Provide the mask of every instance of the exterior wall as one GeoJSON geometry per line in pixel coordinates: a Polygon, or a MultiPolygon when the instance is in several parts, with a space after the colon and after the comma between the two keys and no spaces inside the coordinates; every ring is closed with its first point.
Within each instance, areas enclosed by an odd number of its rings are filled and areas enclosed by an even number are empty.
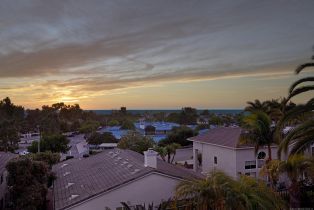
{"type": "MultiPolygon", "coordinates": [[[[237,177],[236,170],[236,154],[235,150],[228,148],[212,145],[197,142],[193,142],[193,151],[197,150],[198,152],[202,154],[202,173],[207,173],[213,170],[214,169],[220,170],[233,177],[237,177]],[[214,157],[217,157],[217,164],[214,163],[214,157]]],[[[193,155],[194,161],[197,156],[193,155]]]]}
{"type": "Polygon", "coordinates": [[[111,210],[115,210],[119,207],[122,207],[121,202],[125,202],[131,205],[143,205],[145,202],[146,206],[152,203],[157,206],[162,201],[167,201],[171,197],[173,197],[174,193],[175,186],[180,182],[180,180],[172,178],[159,174],[151,174],[138,180],[128,184],[119,188],[80,204],[68,209],[75,210],[95,210],[104,209],[108,206],[111,210]]]}
{"type": "MultiPolygon", "coordinates": [[[[237,149],[236,152],[236,172],[239,177],[240,172],[242,174],[250,173],[250,176],[255,177],[260,177],[259,174],[260,169],[261,169],[265,162],[261,164],[258,163],[257,155],[260,152],[265,152],[266,154],[266,158],[265,156],[264,160],[268,159],[268,150],[265,146],[265,148],[260,148],[257,154],[256,155],[254,149],[254,148],[241,149],[237,149]],[[256,168],[252,169],[245,169],[245,161],[255,161],[256,165],[256,168]]],[[[277,159],[277,149],[276,147],[272,147],[272,159],[277,159]]]]}
{"type": "MultiPolygon", "coordinates": [[[[235,178],[238,178],[240,174],[245,174],[249,175],[253,177],[259,177],[259,172],[264,162],[258,160],[254,150],[254,148],[238,149],[219,146],[203,143],[193,142],[193,148],[194,168],[197,172],[199,169],[195,169],[198,164],[197,157],[197,153],[202,153],[202,163],[201,172],[206,174],[214,169],[218,169],[235,178]],[[255,161],[256,168],[250,169],[245,169],[245,161],[255,161]],[[217,164],[214,164],[214,157],[217,157],[217,164]],[[261,162],[262,165],[258,163],[261,162]]],[[[272,159],[277,159],[277,147],[272,147],[272,159]]],[[[260,149],[257,154],[262,151],[266,153],[265,161],[268,157],[268,150],[266,147],[260,149]]],[[[287,159],[283,155],[282,160],[287,159]]]]}

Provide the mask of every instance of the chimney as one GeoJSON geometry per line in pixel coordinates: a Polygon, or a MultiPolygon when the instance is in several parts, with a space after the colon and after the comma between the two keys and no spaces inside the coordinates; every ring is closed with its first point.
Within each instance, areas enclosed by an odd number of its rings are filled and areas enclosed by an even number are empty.
{"type": "Polygon", "coordinates": [[[158,153],[153,150],[154,149],[151,149],[151,148],[146,151],[144,151],[144,166],[146,167],[157,168],[157,157],[158,153]]]}

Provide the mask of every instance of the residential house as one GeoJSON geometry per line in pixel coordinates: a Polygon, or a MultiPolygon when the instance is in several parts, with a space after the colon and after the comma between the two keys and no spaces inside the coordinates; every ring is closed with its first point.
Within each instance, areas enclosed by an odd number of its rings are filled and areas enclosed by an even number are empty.
{"type": "Polygon", "coordinates": [[[7,172],[5,167],[8,162],[12,159],[16,157],[17,157],[17,155],[12,153],[6,152],[0,152],[0,210],[3,210],[5,207],[8,199],[7,184],[7,172]]]}
{"type": "Polygon", "coordinates": [[[169,164],[157,158],[157,153],[152,150],[144,151],[144,156],[138,153],[128,150],[110,149],[84,159],[71,159],[53,166],[53,170],[56,174],[57,178],[54,182],[53,190],[54,194],[54,210],[93,210],[106,209],[117,210],[122,209],[121,202],[125,202],[132,206],[154,203],[156,205],[174,196],[175,187],[181,180],[193,178],[202,177],[202,175],[195,173],[191,170],[169,164]]]}
{"type": "MultiPolygon", "coordinates": [[[[236,178],[243,174],[255,177],[259,177],[259,172],[268,157],[268,151],[266,147],[261,147],[256,154],[255,152],[254,145],[240,145],[239,140],[242,130],[240,127],[222,127],[210,129],[206,132],[194,137],[187,139],[193,142],[193,153],[194,171],[200,171],[205,174],[215,169],[220,170],[233,177],[236,178]],[[202,163],[199,165],[199,156],[201,156],[202,163]]],[[[276,160],[277,154],[277,146],[273,145],[271,147],[272,158],[276,160]]]]}

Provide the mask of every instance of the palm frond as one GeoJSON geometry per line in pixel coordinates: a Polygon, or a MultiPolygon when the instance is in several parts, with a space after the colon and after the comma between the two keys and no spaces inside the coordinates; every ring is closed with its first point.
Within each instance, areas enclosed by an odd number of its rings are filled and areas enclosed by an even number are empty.
{"type": "Polygon", "coordinates": [[[297,67],[295,71],[296,74],[298,74],[303,70],[306,68],[310,67],[314,67],[314,63],[306,63],[304,64],[303,64],[297,67]]]}
{"type": "Polygon", "coordinates": [[[296,81],[290,86],[289,93],[291,94],[295,88],[296,87],[300,84],[305,82],[309,82],[314,81],[314,77],[306,77],[301,79],[300,79],[296,81]]]}
{"type": "Polygon", "coordinates": [[[311,146],[314,142],[313,135],[314,137],[314,131],[312,131],[312,135],[311,136],[303,137],[304,138],[297,140],[299,141],[296,141],[292,148],[290,152],[290,155],[298,154],[302,153],[311,146]]]}
{"type": "Polygon", "coordinates": [[[288,99],[289,100],[295,96],[299,95],[299,94],[314,90],[314,85],[309,85],[307,86],[303,86],[295,89],[289,94],[288,99]]]}

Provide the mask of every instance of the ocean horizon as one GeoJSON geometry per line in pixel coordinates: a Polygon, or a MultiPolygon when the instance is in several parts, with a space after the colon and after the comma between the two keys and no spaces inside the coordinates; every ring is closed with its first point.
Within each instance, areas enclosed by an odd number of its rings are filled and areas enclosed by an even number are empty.
{"type": "MultiPolygon", "coordinates": [[[[129,113],[136,114],[153,113],[151,114],[163,112],[166,113],[177,113],[181,111],[181,109],[131,109],[126,111],[129,113]]],[[[221,114],[238,114],[244,111],[243,109],[197,109],[197,111],[199,114],[205,110],[207,110],[210,112],[208,113],[221,114]]],[[[112,114],[113,111],[118,111],[116,110],[102,109],[104,110],[89,110],[87,111],[92,111],[96,113],[97,114],[108,115],[112,114]]]]}

